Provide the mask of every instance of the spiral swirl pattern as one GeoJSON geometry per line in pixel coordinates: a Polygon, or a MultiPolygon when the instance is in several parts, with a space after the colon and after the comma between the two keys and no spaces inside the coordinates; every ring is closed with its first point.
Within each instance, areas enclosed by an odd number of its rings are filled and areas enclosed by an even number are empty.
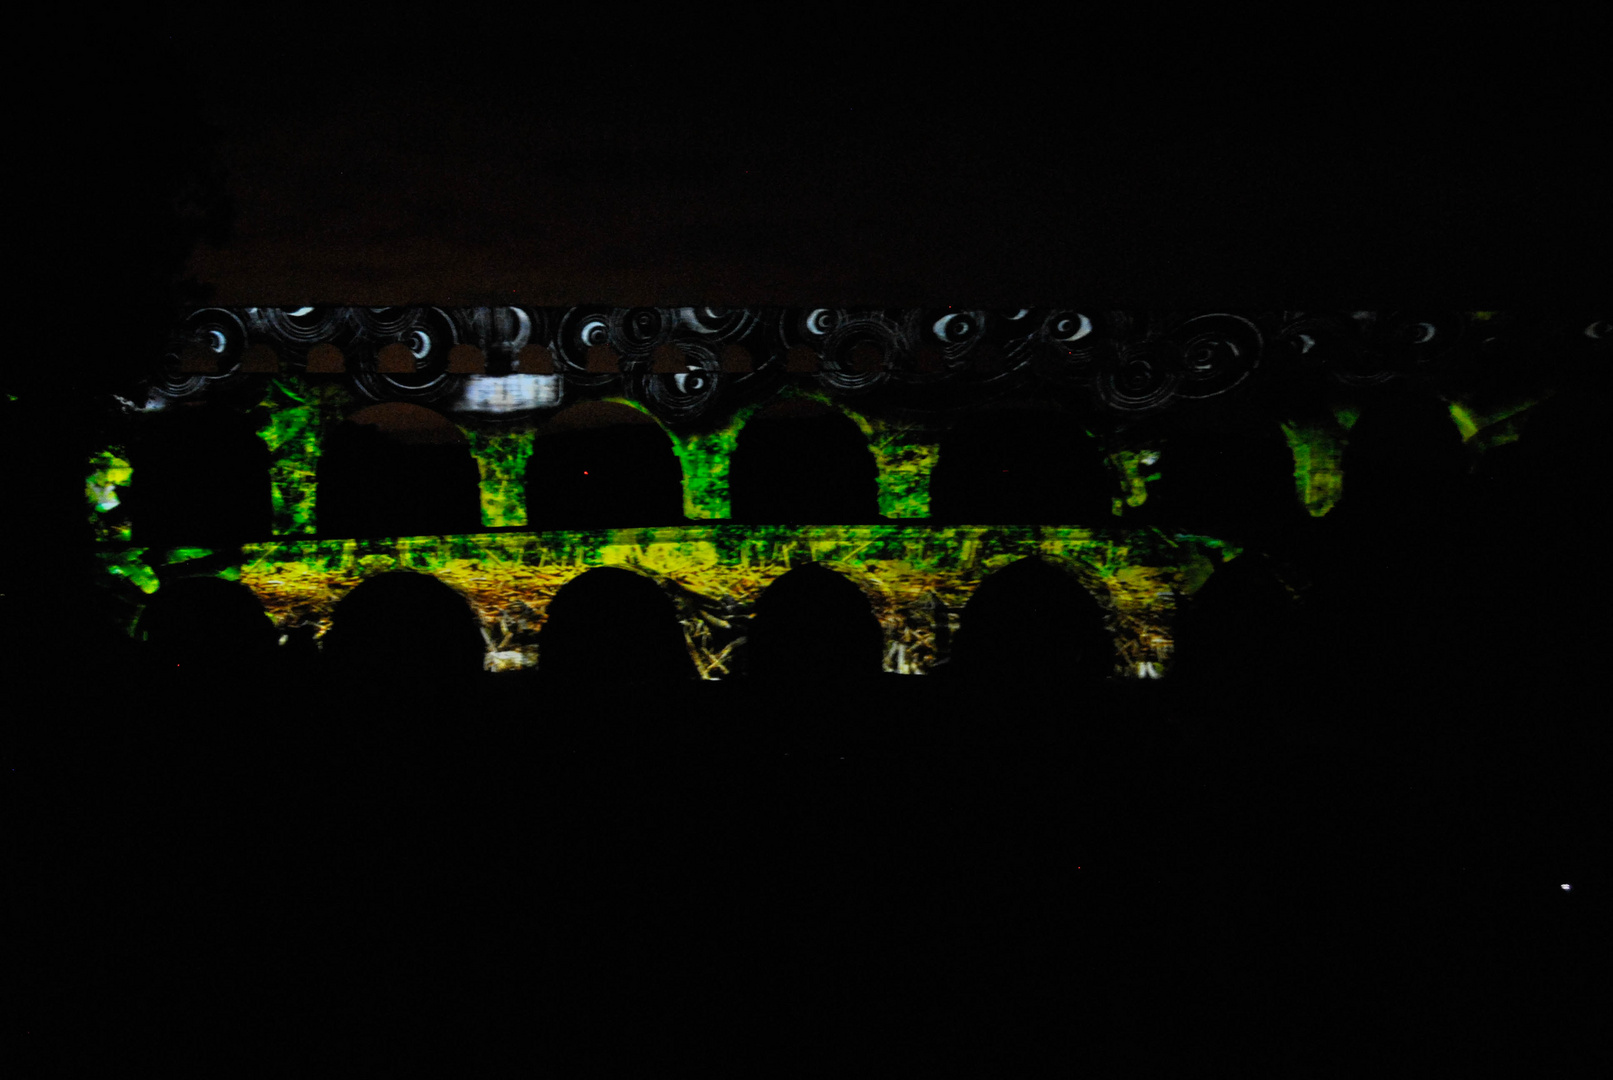
{"type": "MultiPolygon", "coordinates": [[[[600,393],[625,393],[670,425],[706,422],[788,380],[805,381],[829,396],[922,411],[945,411],[1016,393],[1052,394],[1075,405],[1127,417],[1233,393],[1256,382],[1278,386],[1294,401],[1321,393],[1325,387],[1368,388],[1407,378],[1442,381],[1457,371],[1494,331],[1478,326],[1490,315],[1447,311],[1287,311],[1250,314],[1111,311],[1087,307],[796,308],[630,307],[586,305],[564,308],[490,307],[463,308],[401,307],[205,308],[179,325],[164,362],[147,382],[159,400],[217,393],[259,377],[237,371],[245,345],[273,346],[285,371],[296,372],[314,345],[334,345],[348,358],[347,380],[366,401],[405,400],[454,411],[466,378],[447,372],[447,352],[458,343],[476,345],[489,359],[488,378],[509,371],[520,350],[539,346],[553,355],[557,382],[544,407],[600,393]],[[400,344],[414,357],[414,372],[378,371],[376,352],[400,344]],[[217,351],[217,373],[181,371],[180,356],[201,347],[217,351]],[[786,360],[804,350],[818,361],[808,371],[786,360]],[[740,350],[751,359],[724,372],[723,356],[740,350]],[[615,363],[599,364],[602,349],[615,363]]],[[[1613,320],[1594,312],[1537,331],[1582,352],[1605,350],[1613,320]]]]}

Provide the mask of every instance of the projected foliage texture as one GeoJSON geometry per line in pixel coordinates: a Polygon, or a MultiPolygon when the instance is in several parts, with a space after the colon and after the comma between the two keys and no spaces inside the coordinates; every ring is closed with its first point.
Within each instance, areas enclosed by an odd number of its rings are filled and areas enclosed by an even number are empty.
{"type": "Polygon", "coordinates": [[[109,581],[148,595],[167,577],[209,572],[240,578],[283,626],[326,626],[335,601],[362,578],[394,568],[433,573],[466,594],[482,619],[493,670],[535,664],[546,602],[564,582],[593,566],[626,566],[661,582],[678,601],[691,651],[707,678],[731,673],[756,596],[791,566],[818,560],[864,589],[885,630],[887,671],[923,672],[941,658],[968,593],[993,569],[1035,554],[1068,568],[1110,614],[1120,671],[1156,675],[1168,665],[1173,604],[1238,549],[1214,538],[1128,523],[1171,462],[1167,412],[1229,417],[1267,427],[1292,453],[1294,501],[1315,519],[1349,496],[1342,458],[1363,401],[1398,385],[1436,393],[1471,452],[1519,439],[1530,408],[1552,391],[1528,384],[1501,390],[1471,376],[1483,349],[1607,351],[1607,320],[1522,321],[1499,313],[1280,312],[1255,315],[952,309],[302,308],[201,309],[181,320],[162,364],[124,400],[123,422],[89,464],[85,495],[109,581]],[[355,411],[385,401],[427,406],[456,424],[478,466],[483,534],[357,539],[320,534],[318,469],[329,432],[355,411]],[[274,535],[227,548],[136,548],[123,492],[138,475],[140,427],[189,404],[246,414],[269,452],[274,535]],[[930,482],[948,429],[974,411],[1028,406],[1024,422],[1075,424],[1088,434],[1114,480],[1104,522],[931,523],[930,482]],[[658,424],[681,468],[684,523],[650,522],[636,529],[529,529],[525,477],[542,463],[545,426],[569,406],[590,401],[623,404],[658,424]],[[772,403],[793,398],[834,409],[856,424],[876,468],[880,522],[788,526],[731,522],[730,469],[744,426],[772,403]]]}

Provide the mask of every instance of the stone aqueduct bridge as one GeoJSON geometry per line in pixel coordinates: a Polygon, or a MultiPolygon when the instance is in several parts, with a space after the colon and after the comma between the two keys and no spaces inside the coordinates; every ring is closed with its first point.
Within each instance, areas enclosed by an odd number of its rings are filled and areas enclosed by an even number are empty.
{"type": "Polygon", "coordinates": [[[107,572],[152,593],[169,577],[209,572],[242,581],[254,591],[282,630],[311,625],[323,633],[339,598],[365,578],[396,569],[431,573],[466,595],[482,621],[490,670],[508,670],[537,664],[546,605],[564,584],[593,567],[614,566],[640,572],[661,584],[676,601],[690,649],[704,677],[727,676],[755,602],[774,580],[796,566],[813,561],[845,575],[865,591],[884,631],[886,671],[920,674],[944,655],[967,599],[983,578],[1018,559],[1039,555],[1073,574],[1110,614],[1120,667],[1137,675],[1160,674],[1169,655],[1169,624],[1175,595],[1195,589],[1231,549],[1211,537],[1169,536],[1156,530],[1088,530],[1071,527],[933,527],[918,525],[764,527],[717,523],[641,529],[502,533],[354,540],[278,540],[221,550],[182,547],[157,549],[119,546],[101,553],[107,572]]]}
{"type": "MultiPolygon", "coordinates": [[[[1143,503],[1159,448],[1126,433],[1151,413],[1247,394],[1264,379],[1308,380],[1319,390],[1275,419],[1293,453],[1296,496],[1314,517],[1325,514],[1342,493],[1342,455],[1360,391],[1441,372],[1497,319],[1492,312],[1421,316],[1371,313],[1157,316],[1073,311],[624,309],[406,308],[202,309],[181,322],[163,367],[124,401],[125,428],[93,462],[87,489],[105,568],[137,601],[171,577],[215,573],[249,585],[282,629],[327,627],[335,601],[364,578],[396,568],[432,573],[465,594],[482,620],[492,670],[534,665],[547,602],[565,582],[595,566],[624,566],[657,580],[675,599],[702,675],[727,675],[756,599],[776,577],[807,561],[842,572],[865,591],[885,630],[887,671],[920,673],[944,656],[964,603],[983,577],[1020,558],[1039,556],[1069,570],[1109,614],[1121,672],[1157,675],[1168,661],[1173,607],[1238,549],[1212,537],[1122,527],[1125,510],[1143,503]],[[929,524],[929,483],[944,432],[981,403],[1029,400],[1070,413],[1102,440],[1116,483],[1112,518],[1102,522],[945,527],[929,524]],[[359,540],[319,535],[316,469],[327,433],[358,409],[390,400],[430,407],[459,426],[479,466],[482,534],[359,540]],[[139,465],[127,452],[141,428],[182,401],[255,414],[270,455],[274,537],[227,550],[138,547],[118,493],[139,465]],[[631,529],[529,530],[523,483],[539,430],[563,408],[582,401],[612,401],[649,415],[667,435],[682,467],[685,524],[631,529]],[[741,429],[761,408],[786,397],[809,398],[844,412],[862,432],[878,469],[879,524],[748,526],[730,521],[729,468],[741,429]]],[[[1534,401],[1467,398],[1443,394],[1462,437],[1476,447],[1517,437],[1512,420],[1534,401]]],[[[1532,341],[1575,330],[1529,325],[1532,341]]],[[[1581,331],[1600,342],[1608,324],[1600,321],[1581,331]]]]}

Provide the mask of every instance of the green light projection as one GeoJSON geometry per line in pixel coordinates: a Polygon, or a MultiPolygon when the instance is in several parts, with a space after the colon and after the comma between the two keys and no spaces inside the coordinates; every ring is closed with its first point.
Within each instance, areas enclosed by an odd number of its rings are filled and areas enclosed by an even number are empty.
{"type": "Polygon", "coordinates": [[[1136,508],[1144,504],[1147,497],[1147,484],[1160,479],[1161,473],[1154,468],[1161,456],[1158,448],[1117,449],[1107,455],[1112,469],[1119,477],[1119,485],[1124,495],[1115,497],[1112,501],[1112,515],[1122,516],[1126,507],[1136,508]]]}
{"type": "MultiPolygon", "coordinates": [[[[691,653],[704,679],[730,675],[754,603],[770,583],[793,567],[812,560],[846,575],[865,590],[884,631],[887,672],[922,674],[939,661],[938,637],[953,631],[973,589],[990,573],[1024,557],[1041,556],[1066,567],[1091,591],[1111,618],[1119,673],[1159,676],[1169,664],[1171,619],[1177,597],[1193,592],[1233,550],[1215,538],[1165,534],[1155,530],[1092,530],[1058,527],[928,527],[904,525],[769,527],[713,524],[647,529],[537,532],[360,540],[284,540],[243,546],[238,579],[253,590],[282,631],[310,624],[323,636],[338,599],[365,578],[397,568],[432,574],[464,594],[478,613],[488,645],[488,668],[497,672],[536,665],[547,604],[563,584],[594,566],[617,566],[637,571],[659,582],[677,602],[691,653]]],[[[107,572],[150,594],[158,587],[156,571],[144,558],[147,548],[103,554],[107,572]]],[[[161,562],[211,555],[204,549],[172,549],[161,562]]]]}
{"type": "Polygon", "coordinates": [[[157,591],[159,584],[156,572],[144,559],[147,548],[125,548],[116,550],[97,552],[97,558],[106,574],[115,579],[125,580],[141,593],[147,595],[157,591]]]}
{"type": "Polygon", "coordinates": [[[939,459],[939,433],[927,427],[877,418],[867,418],[848,412],[866,435],[878,469],[878,497],[881,514],[888,519],[927,518],[930,513],[930,478],[939,459]]]}
{"type": "Polygon", "coordinates": [[[683,507],[685,516],[692,520],[726,520],[731,514],[729,474],[741,420],[737,419],[722,429],[704,433],[671,433],[683,476],[683,507]]]}
{"type": "MultiPolygon", "coordinates": [[[[930,478],[939,456],[938,432],[919,424],[865,416],[833,401],[829,396],[813,389],[790,386],[783,388],[775,400],[794,398],[818,402],[849,417],[864,435],[876,463],[878,500],[882,516],[888,519],[928,518],[930,505],[930,478]]],[[[669,430],[683,471],[685,516],[692,520],[726,520],[731,516],[730,473],[732,459],[745,423],[766,404],[758,403],[736,410],[723,426],[712,431],[684,433],[669,430]]]]}
{"type": "Polygon", "coordinates": [[[227,552],[215,553],[214,549],[197,547],[176,547],[167,549],[125,548],[98,552],[97,557],[105,574],[113,581],[127,582],[130,587],[121,599],[126,613],[125,630],[131,636],[137,635],[139,620],[146,607],[145,598],[159,591],[163,577],[172,573],[166,568],[192,562],[182,576],[213,576],[232,581],[240,581],[242,567],[227,552]]]}
{"type": "Polygon", "coordinates": [[[1448,409],[1461,434],[1463,441],[1479,451],[1517,441],[1521,436],[1520,427],[1527,419],[1528,410],[1550,398],[1551,393],[1538,398],[1530,398],[1511,402],[1499,407],[1486,410],[1462,400],[1448,402],[1448,409]]]}
{"type": "Polygon", "coordinates": [[[269,415],[258,433],[269,449],[274,532],[278,535],[312,535],[315,531],[316,482],[318,461],[324,436],[342,417],[343,409],[351,402],[350,395],[339,385],[305,384],[295,390],[283,379],[274,379],[264,402],[269,415]]]}
{"type": "Polygon", "coordinates": [[[525,469],[535,446],[531,429],[461,425],[480,470],[480,502],[483,526],[491,528],[525,526],[528,521],[525,497],[525,469]]]}
{"type": "MultiPolygon", "coordinates": [[[[534,667],[548,603],[564,583],[596,565],[626,567],[657,580],[677,602],[691,654],[705,679],[733,674],[755,601],[771,582],[797,564],[814,560],[846,575],[866,592],[884,630],[886,671],[915,674],[933,669],[973,590],[990,573],[1022,557],[1040,556],[1067,567],[1099,601],[1110,618],[1120,673],[1157,677],[1168,668],[1175,600],[1196,590],[1220,562],[1237,557],[1240,550],[1214,538],[1138,530],[1024,526],[932,528],[900,520],[927,517],[940,430],[907,421],[864,416],[809,387],[787,386],[773,398],[796,396],[820,401],[850,417],[864,434],[878,469],[879,507],[887,523],[860,526],[758,527],[730,523],[729,467],[743,424],[769,401],[743,407],[713,431],[666,431],[682,466],[685,515],[697,524],[651,529],[503,533],[365,540],[314,539],[317,467],[323,438],[355,403],[342,385],[275,378],[262,402],[268,417],[258,432],[270,450],[276,540],[218,554],[203,548],[127,548],[132,532],[120,490],[129,487],[134,470],[123,446],[114,445],[91,457],[85,491],[97,540],[118,548],[97,553],[107,578],[135,612],[164,579],[201,573],[239,579],[255,592],[283,632],[307,624],[323,635],[337,600],[363,579],[396,568],[431,573],[466,595],[482,621],[490,671],[534,667]]],[[[1296,492],[1313,518],[1327,514],[1343,495],[1343,452],[1359,409],[1337,403],[1313,416],[1292,418],[1280,424],[1293,455],[1296,492]]],[[[525,527],[524,473],[534,446],[533,424],[495,425],[459,420],[479,465],[483,523],[492,530],[525,527]]],[[[1459,399],[1448,404],[1452,420],[1475,451],[1515,440],[1536,399],[1485,409],[1459,399]]],[[[1141,506],[1159,475],[1159,448],[1112,450],[1107,457],[1122,486],[1112,512],[1141,506]]],[[[608,398],[646,412],[637,401],[608,398]]]]}
{"type": "Polygon", "coordinates": [[[1282,422],[1281,427],[1294,458],[1294,478],[1299,499],[1312,517],[1323,517],[1342,499],[1344,482],[1343,457],[1348,428],[1356,420],[1353,412],[1346,423],[1334,415],[1282,422]]]}
{"type": "Polygon", "coordinates": [[[129,542],[132,538],[132,526],[119,492],[132,484],[133,469],[126,451],[119,445],[101,451],[91,456],[85,486],[85,493],[89,510],[88,519],[93,529],[95,540],[102,542],[129,542]]]}

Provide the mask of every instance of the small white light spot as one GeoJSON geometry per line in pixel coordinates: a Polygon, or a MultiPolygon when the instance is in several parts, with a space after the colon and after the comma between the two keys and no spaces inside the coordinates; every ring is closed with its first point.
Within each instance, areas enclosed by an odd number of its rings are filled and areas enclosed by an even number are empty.
{"type": "Polygon", "coordinates": [[[1572,887],[1570,883],[1564,883],[1559,886],[1564,891],[1571,891],[1572,887]]]}

